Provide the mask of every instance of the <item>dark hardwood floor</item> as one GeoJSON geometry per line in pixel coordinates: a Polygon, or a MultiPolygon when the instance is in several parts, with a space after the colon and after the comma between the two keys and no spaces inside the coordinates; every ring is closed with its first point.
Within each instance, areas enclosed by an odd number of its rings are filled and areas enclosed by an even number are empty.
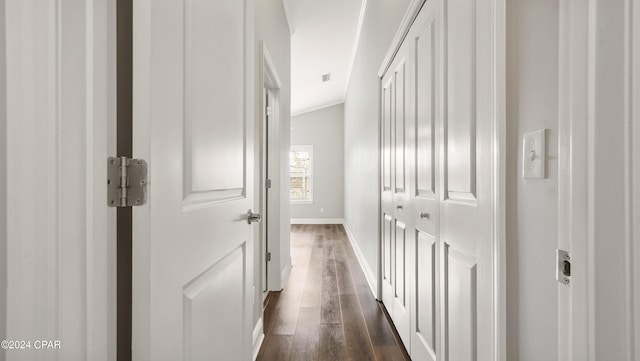
{"type": "Polygon", "coordinates": [[[291,231],[291,252],[293,268],[288,282],[283,291],[271,293],[266,303],[264,316],[265,338],[257,359],[263,361],[282,361],[343,360],[364,361],[368,360],[401,361],[410,359],[381,304],[374,299],[342,225],[293,225],[291,231]]]}

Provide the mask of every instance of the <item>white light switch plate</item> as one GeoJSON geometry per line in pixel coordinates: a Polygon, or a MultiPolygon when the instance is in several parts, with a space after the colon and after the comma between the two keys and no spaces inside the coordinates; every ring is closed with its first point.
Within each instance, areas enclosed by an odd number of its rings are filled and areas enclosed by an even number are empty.
{"type": "Polygon", "coordinates": [[[545,178],[546,159],[545,148],[546,150],[545,142],[545,138],[546,129],[543,129],[523,134],[523,157],[522,161],[523,171],[523,178],[528,179],[541,179],[545,178]]]}

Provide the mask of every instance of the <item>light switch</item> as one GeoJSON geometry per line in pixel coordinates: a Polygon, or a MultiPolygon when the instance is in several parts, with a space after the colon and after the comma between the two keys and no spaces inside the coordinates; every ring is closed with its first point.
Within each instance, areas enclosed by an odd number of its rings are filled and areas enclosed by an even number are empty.
{"type": "Polygon", "coordinates": [[[545,148],[546,150],[545,141],[546,128],[535,131],[523,134],[523,158],[522,162],[523,172],[523,178],[528,179],[541,179],[545,178],[546,159],[545,148]]]}

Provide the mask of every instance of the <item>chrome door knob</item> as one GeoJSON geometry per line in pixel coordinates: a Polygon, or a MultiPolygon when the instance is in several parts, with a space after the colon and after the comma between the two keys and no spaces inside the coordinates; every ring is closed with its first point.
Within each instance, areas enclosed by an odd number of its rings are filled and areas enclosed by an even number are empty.
{"type": "Polygon", "coordinates": [[[421,212],[419,215],[421,219],[428,219],[430,218],[430,214],[425,212],[421,212]]]}
{"type": "Polygon", "coordinates": [[[255,213],[251,210],[249,210],[247,214],[247,220],[249,224],[254,223],[259,223],[261,220],[261,214],[257,213],[255,213]]]}

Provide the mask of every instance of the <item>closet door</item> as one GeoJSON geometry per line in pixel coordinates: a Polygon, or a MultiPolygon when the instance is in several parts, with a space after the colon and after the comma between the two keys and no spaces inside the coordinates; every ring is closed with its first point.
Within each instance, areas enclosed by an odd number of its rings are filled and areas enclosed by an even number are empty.
{"type": "Polygon", "coordinates": [[[496,222],[498,171],[497,142],[500,138],[496,105],[500,103],[497,78],[499,64],[496,27],[501,27],[495,15],[502,0],[427,0],[417,15],[400,47],[381,79],[382,188],[381,237],[382,298],[408,351],[414,360],[488,361],[496,359],[498,353],[496,285],[498,281],[496,247],[500,224],[496,222]]]}
{"type": "Polygon", "coordinates": [[[411,176],[415,184],[412,194],[414,232],[410,235],[414,256],[411,269],[413,281],[410,294],[411,314],[411,336],[410,353],[413,359],[435,361],[441,349],[438,345],[440,341],[438,290],[439,283],[438,276],[439,222],[438,145],[437,129],[440,125],[438,121],[440,113],[439,104],[440,99],[438,78],[441,73],[438,69],[440,53],[439,49],[440,22],[435,1],[427,1],[414,23],[405,42],[410,43],[412,56],[415,107],[409,134],[412,157],[411,176]]]}
{"type": "Polygon", "coordinates": [[[498,163],[498,111],[495,107],[500,104],[497,80],[501,55],[496,49],[498,23],[495,17],[500,0],[443,0],[443,12],[446,28],[442,38],[445,42],[445,75],[442,123],[440,130],[440,217],[439,222],[441,313],[443,339],[441,359],[455,361],[482,361],[495,360],[497,356],[496,327],[497,301],[495,297],[497,250],[495,240],[500,226],[495,217],[499,190],[496,175],[498,163]]]}
{"type": "Polygon", "coordinates": [[[411,196],[413,184],[410,174],[410,153],[407,142],[408,132],[410,125],[413,90],[411,83],[410,48],[408,44],[402,46],[386,74],[382,78],[381,98],[382,102],[382,208],[382,277],[383,301],[404,343],[408,347],[410,340],[410,263],[414,254],[410,243],[413,226],[411,196]]]}

